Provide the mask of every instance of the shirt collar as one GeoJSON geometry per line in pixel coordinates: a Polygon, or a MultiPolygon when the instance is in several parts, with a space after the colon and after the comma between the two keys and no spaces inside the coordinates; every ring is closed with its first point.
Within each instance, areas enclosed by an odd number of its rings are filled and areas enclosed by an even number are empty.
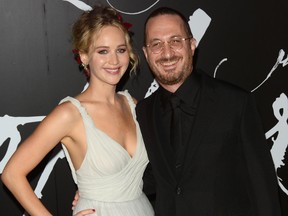
{"type": "MultiPolygon", "coordinates": [[[[199,76],[196,72],[196,71],[192,73],[177,90],[174,94],[178,97],[179,97],[181,101],[189,106],[195,106],[194,102],[196,98],[198,92],[200,88],[200,81],[199,76]]],[[[168,91],[160,85],[159,86],[160,100],[161,108],[162,106],[165,111],[167,106],[171,106],[169,104],[169,98],[171,97],[172,93],[168,91]]]]}
{"type": "Polygon", "coordinates": [[[195,72],[193,72],[184,82],[177,90],[174,94],[181,99],[181,101],[190,106],[193,106],[197,94],[200,88],[200,82],[199,75],[195,72]]]}

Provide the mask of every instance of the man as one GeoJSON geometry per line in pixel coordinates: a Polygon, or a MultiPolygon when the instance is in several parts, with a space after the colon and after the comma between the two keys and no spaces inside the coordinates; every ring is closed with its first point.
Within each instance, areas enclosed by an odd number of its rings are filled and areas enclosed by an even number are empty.
{"type": "MultiPolygon", "coordinates": [[[[155,211],[156,216],[233,216],[276,216],[281,215],[280,210],[276,176],[272,160],[264,135],[253,97],[247,92],[229,84],[219,81],[193,69],[193,56],[196,48],[194,39],[184,16],[177,11],[169,8],[159,8],[152,12],[145,22],[145,45],[143,49],[147,61],[155,78],[160,85],[159,89],[149,97],[139,102],[136,108],[137,116],[141,129],[154,177],[156,194],[155,211]],[[173,110],[178,110],[181,119],[175,124],[181,127],[181,132],[177,134],[175,126],[170,130],[170,122],[176,118],[173,110]],[[171,109],[170,98],[177,99],[181,103],[171,109]],[[180,141],[174,141],[175,137],[179,137],[180,141]]],[[[144,190],[152,192],[149,183],[151,173],[147,170],[147,174],[144,178],[144,190]]]]}
{"type": "MultiPolygon", "coordinates": [[[[146,147],[150,163],[144,178],[144,190],[148,195],[156,192],[155,212],[156,216],[269,216],[281,216],[280,210],[277,181],[272,159],[265,139],[260,120],[253,97],[247,92],[236,87],[209,77],[203,73],[193,69],[193,56],[196,48],[194,39],[184,16],[177,11],[169,8],[159,8],[152,12],[147,19],[145,25],[145,45],[143,49],[145,56],[153,74],[160,85],[159,89],[149,97],[139,102],[136,107],[137,115],[146,147]],[[169,100],[176,96],[181,102],[176,110],[180,108],[181,127],[180,141],[176,144],[172,139],[180,134],[174,134],[175,128],[170,129],[170,123],[173,118],[169,100]]],[[[73,204],[77,203],[77,196],[73,204]]]]}

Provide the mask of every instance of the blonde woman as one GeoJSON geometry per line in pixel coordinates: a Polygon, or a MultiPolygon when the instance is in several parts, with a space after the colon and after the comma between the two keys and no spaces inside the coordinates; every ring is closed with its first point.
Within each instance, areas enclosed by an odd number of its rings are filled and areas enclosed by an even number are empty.
{"type": "Polygon", "coordinates": [[[153,210],[147,198],[142,191],[142,176],[148,161],[146,152],[141,133],[136,119],[135,108],[135,102],[127,91],[116,92],[116,86],[130,65],[133,71],[137,67],[138,59],[133,51],[129,34],[116,11],[110,7],[95,6],[92,11],[84,12],[74,25],[73,30],[74,48],[78,50],[82,64],[89,77],[89,86],[85,91],[74,97],[66,97],[60,103],[40,124],[32,135],[23,142],[7,164],[2,175],[3,182],[30,215],[51,215],[34,193],[26,177],[33,168],[38,165],[48,152],[61,142],[65,151],[75,181],[78,187],[80,197],[72,215],[123,216],[154,216],[153,210]]]}

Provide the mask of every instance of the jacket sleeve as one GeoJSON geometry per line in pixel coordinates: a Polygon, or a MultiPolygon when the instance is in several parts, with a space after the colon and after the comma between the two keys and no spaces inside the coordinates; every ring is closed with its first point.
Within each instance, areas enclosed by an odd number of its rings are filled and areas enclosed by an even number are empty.
{"type": "Polygon", "coordinates": [[[254,213],[253,215],[266,216],[280,216],[281,214],[277,178],[272,157],[267,143],[265,138],[265,134],[262,125],[261,121],[256,105],[255,100],[252,94],[248,94],[247,103],[243,107],[243,111],[241,121],[241,140],[243,147],[248,174],[249,188],[250,195],[254,213]]]}
{"type": "Polygon", "coordinates": [[[152,168],[150,163],[149,162],[144,173],[143,178],[144,185],[143,186],[143,191],[146,195],[153,206],[156,198],[156,188],[155,184],[156,184],[153,173],[152,168]]]}

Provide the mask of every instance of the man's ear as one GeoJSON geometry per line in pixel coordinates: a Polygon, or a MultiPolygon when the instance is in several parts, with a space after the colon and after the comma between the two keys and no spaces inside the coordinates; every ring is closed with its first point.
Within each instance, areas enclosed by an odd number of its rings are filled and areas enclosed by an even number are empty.
{"type": "Polygon", "coordinates": [[[143,46],[142,49],[144,53],[146,60],[147,58],[147,47],[143,46]]]}
{"type": "Polygon", "coordinates": [[[196,39],[195,38],[191,38],[190,41],[191,50],[192,50],[193,54],[193,56],[196,48],[196,39]]]}

